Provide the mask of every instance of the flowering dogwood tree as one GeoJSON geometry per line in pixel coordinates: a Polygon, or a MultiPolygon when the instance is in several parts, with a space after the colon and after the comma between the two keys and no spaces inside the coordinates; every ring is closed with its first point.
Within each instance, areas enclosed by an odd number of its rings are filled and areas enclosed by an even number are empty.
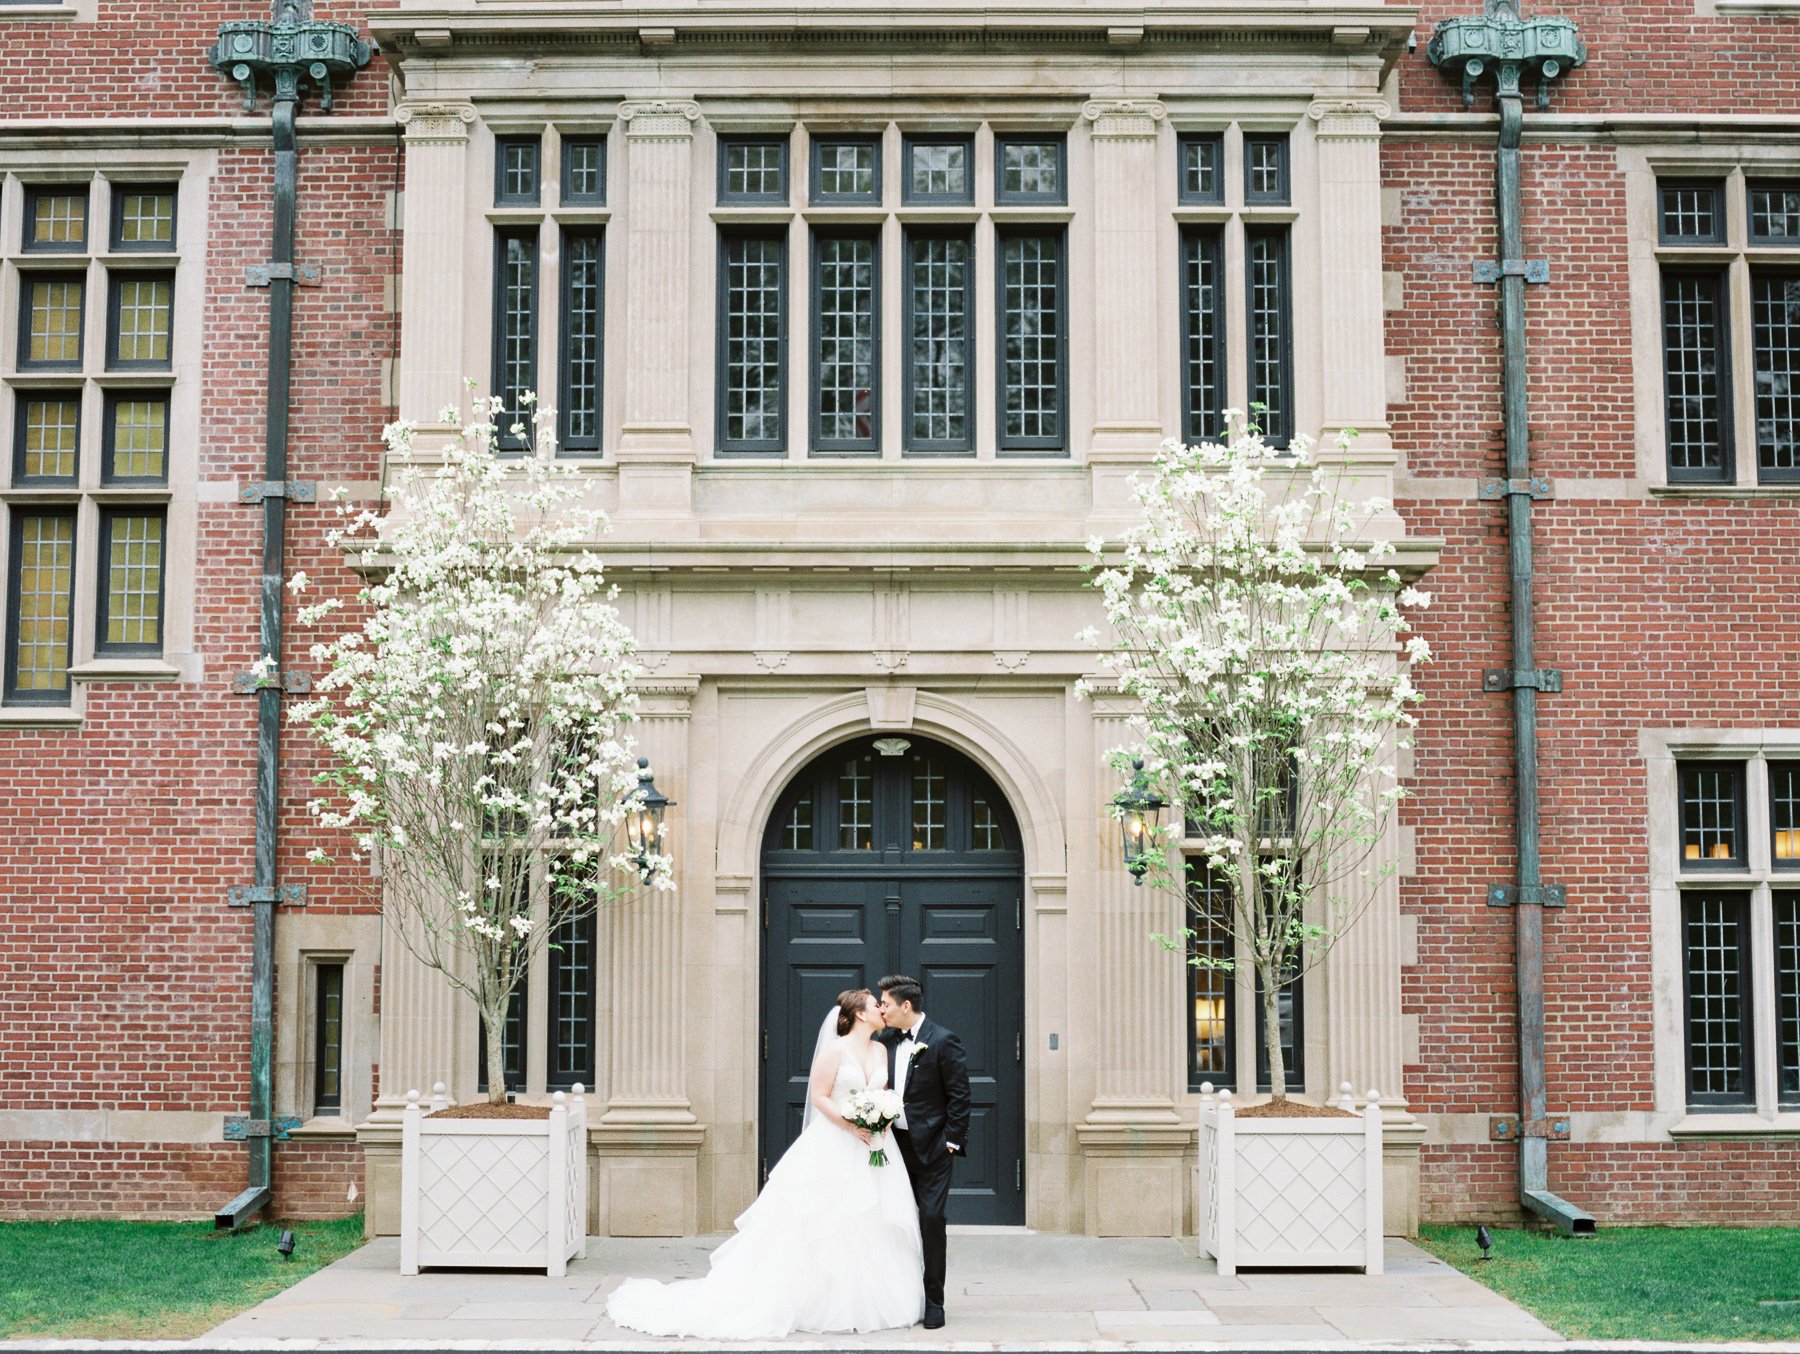
{"type": "MultiPolygon", "coordinates": [[[[506,459],[496,455],[495,401],[427,464],[413,460],[413,426],[396,422],[383,433],[399,468],[386,513],[340,504],[340,523],[329,535],[375,579],[360,591],[362,621],[310,650],[328,669],[290,717],[310,727],[331,755],[312,809],[321,826],[349,831],[359,859],[379,850],[391,928],[417,957],[475,1000],[485,1031],[489,1099],[505,1100],[503,1029],[509,1001],[532,959],[563,927],[621,893],[617,872],[643,873],[651,886],[669,887],[671,862],[662,854],[628,858],[616,851],[619,823],[638,780],[628,729],[635,716],[633,640],[611,602],[615,595],[588,544],[607,528],[602,514],[581,508],[572,470],[554,461],[548,413],[539,416],[537,454],[506,459]]],[[[302,623],[319,623],[342,604],[331,598],[301,610],[302,623]]]]}
{"type": "MultiPolygon", "coordinates": [[[[1337,936],[1367,907],[1390,864],[1375,863],[1375,848],[1401,795],[1392,758],[1408,741],[1419,697],[1406,669],[1431,657],[1426,641],[1410,634],[1405,611],[1429,604],[1429,594],[1406,585],[1394,566],[1395,546],[1373,532],[1389,505],[1379,500],[1348,502],[1342,477],[1317,464],[1303,438],[1284,451],[1271,448],[1237,415],[1218,444],[1166,443],[1133,491],[1144,518],[1117,545],[1089,542],[1100,566],[1094,578],[1114,633],[1100,657],[1131,704],[1132,745],[1113,754],[1119,769],[1140,758],[1149,783],[1166,791],[1176,820],[1146,851],[1148,871],[1164,886],[1182,887],[1162,846],[1171,834],[1198,836],[1201,850],[1189,903],[1253,963],[1265,1021],[1267,1056],[1274,1098],[1287,1098],[1278,994],[1324,956],[1337,936]]],[[[1186,930],[1191,963],[1230,969],[1234,960],[1194,953],[1186,930]]]]}

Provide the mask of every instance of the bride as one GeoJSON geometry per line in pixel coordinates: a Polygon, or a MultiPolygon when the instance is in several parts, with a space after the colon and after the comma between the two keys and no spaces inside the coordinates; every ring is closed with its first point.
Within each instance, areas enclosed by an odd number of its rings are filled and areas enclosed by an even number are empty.
{"type": "Polygon", "coordinates": [[[725,1339],[778,1339],[792,1332],[862,1332],[913,1325],[923,1316],[922,1244],[916,1205],[900,1153],[889,1150],[887,1166],[870,1166],[871,1133],[848,1122],[842,1111],[852,1093],[886,1086],[887,1054],[871,1037],[885,1026],[875,999],[867,989],[843,992],[822,1028],[810,1075],[808,1104],[801,1134],[773,1169],[758,1199],[736,1219],[736,1233],[713,1252],[706,1277],[669,1284],[630,1278],[609,1296],[606,1313],[618,1325],[649,1334],[725,1339]]]}

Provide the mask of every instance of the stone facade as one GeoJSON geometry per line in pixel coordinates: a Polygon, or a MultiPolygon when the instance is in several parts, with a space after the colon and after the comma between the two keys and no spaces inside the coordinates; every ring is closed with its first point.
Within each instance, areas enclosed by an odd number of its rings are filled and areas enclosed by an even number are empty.
{"type": "MultiPolygon", "coordinates": [[[[647,668],[642,743],[670,795],[679,890],[609,911],[599,929],[592,1228],[668,1236],[726,1227],[758,1187],[764,833],[784,788],[813,757],[871,731],[933,740],[965,754],[1003,794],[1022,835],[1024,1206],[1030,1227],[1112,1236],[1192,1231],[1196,1119],[1183,971],[1144,938],[1180,925],[1180,901],[1131,886],[1105,809],[1122,711],[1072,696],[1093,662],[1074,636],[1097,617],[1081,571],[1085,541],[1127,521],[1126,479],[1183,420],[1183,239],[1217,238],[1225,309],[1224,402],[1250,402],[1245,280],[1257,232],[1285,233],[1291,332],[1282,350],[1297,431],[1360,434],[1342,458],[1359,486],[1397,501],[1386,529],[1433,592],[1426,713],[1392,857],[1399,880],[1304,988],[1305,1093],[1320,1098],[1344,1079],[1385,1093],[1390,1231],[1426,1217],[1516,1219],[1516,1146],[1490,1139],[1489,1116],[1517,1112],[1511,915],[1482,901],[1512,870],[1510,724],[1480,673],[1506,661],[1506,558],[1501,509],[1474,493],[1499,468],[1498,339],[1469,263],[1493,255],[1491,113],[1464,110],[1421,48],[1448,5],[1069,6],[773,10],[752,4],[524,7],[471,3],[319,16],[370,24],[383,58],[301,123],[300,260],[321,265],[321,286],[298,288],[293,474],[370,499],[384,476],[378,428],[398,415],[441,437],[437,412],[494,369],[496,238],[536,240],[536,383],[555,390],[567,315],[555,292],[571,239],[604,239],[598,453],[580,464],[647,668]],[[871,455],[811,455],[811,241],[828,230],[873,231],[883,317],[871,455]],[[972,242],[969,454],[905,453],[904,241],[946,227],[972,242]],[[717,389],[720,238],[738,231],[785,240],[788,345],[778,452],[724,450],[717,389]],[[1059,446],[1002,446],[996,249],[1024,228],[1059,239],[1067,327],[1059,446]],[[857,207],[813,200],[810,145],[846,133],[878,141],[883,191],[857,207]],[[968,204],[906,202],[902,161],[910,136],[972,137],[968,204]],[[781,202],[720,201],[719,148],[732,137],[785,139],[790,182],[781,202]],[[1062,202],[996,201],[1000,139],[1036,135],[1064,146],[1062,202]],[[496,201],[496,151],[514,137],[539,146],[536,202],[496,201]],[[1184,138],[1219,134],[1221,201],[1182,193],[1184,138]],[[1285,202],[1247,200],[1249,147],[1285,135],[1285,202]],[[565,147],[604,144],[605,194],[564,200],[565,147]]],[[[1568,676],[1542,708],[1546,878],[1568,884],[1571,906],[1548,919],[1549,1100],[1573,1138],[1551,1146],[1551,1187],[1608,1223],[1787,1216],[1800,1121],[1772,1060],[1750,1112],[1691,1111],[1686,1097],[1677,767],[1696,758],[1743,761],[1768,813],[1766,766],[1800,754],[1788,684],[1795,644],[1776,616],[1797,582],[1792,486],[1670,487],[1663,430],[1657,178],[1800,181],[1800,138],[1785,115],[1800,67],[1778,2],[1671,0],[1646,8],[1567,4],[1596,60],[1560,86],[1553,115],[1526,114],[1526,247],[1554,271],[1529,297],[1533,464],[1555,487],[1538,509],[1540,660],[1568,676]]],[[[266,302],[242,280],[269,240],[267,123],[203,62],[219,6],[143,24],[135,8],[85,1],[0,7],[1,69],[70,41],[109,70],[153,60],[156,80],[77,81],[75,66],[15,71],[0,109],[0,438],[13,439],[21,392],[47,387],[16,352],[26,189],[91,181],[95,214],[115,183],[150,177],[180,185],[166,644],[155,661],[79,672],[68,705],[0,707],[0,953],[16,975],[0,995],[0,1057],[30,1072],[0,1092],[0,1215],[205,1214],[242,1187],[242,1146],[222,1142],[222,1117],[246,1109],[250,920],[224,894],[252,877],[255,710],[230,684],[255,658],[257,518],[237,489],[260,476],[266,302]]],[[[476,1019],[381,933],[366,877],[307,863],[309,749],[284,742],[281,877],[309,888],[277,921],[277,1112],[305,1122],[276,1152],[278,1205],[291,1216],[366,1208],[373,1232],[397,1223],[399,1107],[410,1088],[476,1094],[476,1019]],[[314,1080],[319,968],[343,969],[342,1104],[320,1111],[314,1080]]],[[[311,510],[291,512],[288,560],[330,590],[356,587],[311,510]]],[[[1781,877],[1766,842],[1716,883],[1764,910],[1781,877]]],[[[43,491],[8,478],[0,542],[43,491]]],[[[1775,1039],[1782,978],[1760,969],[1754,999],[1775,1039]]],[[[95,356],[81,374],[94,411],[118,381],[95,356]]],[[[63,497],[103,511],[98,474],[63,497]]],[[[304,669],[307,634],[294,627],[285,664],[304,669]]]]}

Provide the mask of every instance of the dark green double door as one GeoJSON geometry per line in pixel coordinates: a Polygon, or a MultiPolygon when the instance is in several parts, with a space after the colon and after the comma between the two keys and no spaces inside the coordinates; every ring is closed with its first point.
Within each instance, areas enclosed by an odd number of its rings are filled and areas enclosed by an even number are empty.
{"type": "Polygon", "coordinates": [[[764,851],[763,1062],[760,1152],[764,1175],[799,1132],[811,1059],[822,1020],[842,990],[873,986],[884,973],[910,973],[924,984],[926,1014],[958,1034],[969,1057],[972,1109],[966,1157],[956,1165],[950,1214],[952,1223],[1023,1224],[1024,1194],[1022,873],[1016,828],[996,790],[973,765],[948,749],[912,738],[903,753],[870,754],[871,739],[832,752],[794,782],[774,817],[764,851]]]}

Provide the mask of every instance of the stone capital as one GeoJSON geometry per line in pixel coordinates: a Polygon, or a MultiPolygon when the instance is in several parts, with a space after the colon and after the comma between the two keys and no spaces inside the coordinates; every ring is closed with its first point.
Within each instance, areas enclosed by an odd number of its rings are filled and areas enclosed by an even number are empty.
{"type": "Polygon", "coordinates": [[[655,100],[622,103],[617,116],[625,125],[627,139],[645,141],[683,141],[691,138],[694,125],[700,117],[699,105],[690,101],[655,100]]]}
{"type": "Polygon", "coordinates": [[[1084,105],[1082,117],[1093,125],[1092,135],[1096,139],[1155,139],[1158,129],[1157,124],[1165,118],[1166,110],[1161,102],[1148,100],[1093,100],[1084,105]]]}
{"type": "Polygon", "coordinates": [[[405,136],[408,143],[429,142],[462,143],[468,141],[468,127],[474,122],[476,114],[472,105],[455,103],[419,103],[401,105],[394,114],[405,129],[405,136]]]}
{"type": "Polygon", "coordinates": [[[1341,99],[1316,101],[1308,108],[1308,117],[1317,124],[1316,137],[1321,140],[1380,140],[1380,122],[1392,113],[1392,109],[1386,102],[1373,99],[1341,99]]]}

